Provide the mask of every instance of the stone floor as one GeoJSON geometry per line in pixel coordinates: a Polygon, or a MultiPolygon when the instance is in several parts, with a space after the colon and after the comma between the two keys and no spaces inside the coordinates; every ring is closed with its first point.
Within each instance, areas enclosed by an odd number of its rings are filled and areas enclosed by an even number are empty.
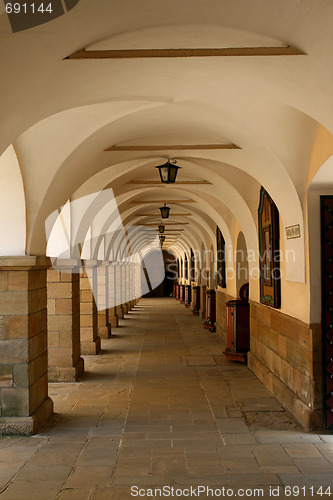
{"type": "Polygon", "coordinates": [[[307,434],[296,426],[280,405],[245,366],[223,359],[223,346],[219,338],[202,327],[202,321],[174,299],[143,299],[125,318],[111,339],[103,341],[101,355],[85,357],[86,374],[79,384],[50,384],[50,394],[55,404],[55,415],[48,427],[34,437],[0,437],[0,500],[73,500],[88,500],[144,498],[163,498],[160,491],[165,485],[164,496],[211,498],[238,496],[269,498],[329,498],[329,495],[312,495],[318,488],[330,486],[333,495],[333,435],[307,434]],[[295,488],[290,495],[284,495],[284,487],[290,485],[295,488]]]}

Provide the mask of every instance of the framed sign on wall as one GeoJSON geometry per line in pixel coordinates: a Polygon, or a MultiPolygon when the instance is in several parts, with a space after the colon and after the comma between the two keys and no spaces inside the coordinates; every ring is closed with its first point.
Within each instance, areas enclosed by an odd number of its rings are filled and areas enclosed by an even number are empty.
{"type": "Polygon", "coordinates": [[[280,264],[279,233],[279,213],[277,208],[272,199],[262,186],[260,193],[260,199],[258,211],[259,223],[259,251],[260,273],[260,302],[275,308],[280,308],[281,303],[280,264]]]}

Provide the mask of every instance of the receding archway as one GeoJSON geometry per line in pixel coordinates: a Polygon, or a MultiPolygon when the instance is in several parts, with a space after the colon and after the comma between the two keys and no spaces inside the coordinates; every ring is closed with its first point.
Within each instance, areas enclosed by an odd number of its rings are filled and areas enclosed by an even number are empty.
{"type": "Polygon", "coordinates": [[[237,241],[236,260],[236,283],[237,295],[239,295],[240,287],[249,281],[249,272],[247,254],[247,248],[245,238],[242,230],[238,235],[237,241]]]}

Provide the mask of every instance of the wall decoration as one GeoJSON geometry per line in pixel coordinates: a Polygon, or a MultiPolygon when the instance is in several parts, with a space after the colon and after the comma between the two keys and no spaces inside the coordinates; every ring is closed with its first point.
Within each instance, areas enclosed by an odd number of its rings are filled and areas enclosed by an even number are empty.
{"type": "Polygon", "coordinates": [[[260,200],[258,212],[259,222],[259,250],[260,272],[260,302],[275,308],[280,308],[281,303],[280,294],[280,261],[279,238],[279,213],[277,208],[272,199],[262,186],[260,193],[260,200]]]}
{"type": "Polygon", "coordinates": [[[191,249],[190,266],[190,281],[195,281],[195,258],[194,253],[192,247],[191,249]]]}
{"type": "Polygon", "coordinates": [[[225,241],[223,237],[222,232],[217,225],[216,232],[217,257],[217,273],[216,280],[217,284],[223,288],[226,288],[226,281],[225,258],[225,241]]]}

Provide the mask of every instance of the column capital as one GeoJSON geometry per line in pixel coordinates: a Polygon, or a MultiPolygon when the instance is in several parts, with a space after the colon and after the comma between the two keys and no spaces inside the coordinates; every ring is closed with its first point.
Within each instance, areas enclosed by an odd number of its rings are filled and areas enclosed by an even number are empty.
{"type": "Polygon", "coordinates": [[[51,263],[50,258],[43,256],[0,256],[0,270],[18,270],[22,271],[23,270],[38,269],[42,270],[43,269],[47,269],[51,267],[51,263]]]}
{"type": "Polygon", "coordinates": [[[79,259],[74,259],[70,258],[66,259],[56,258],[58,259],[52,259],[52,269],[57,270],[73,270],[73,272],[78,272],[81,268],[82,270],[82,261],[79,259]]]}
{"type": "Polygon", "coordinates": [[[83,266],[87,268],[98,267],[99,263],[99,261],[91,259],[87,260],[84,260],[83,262],[83,266]]]}

